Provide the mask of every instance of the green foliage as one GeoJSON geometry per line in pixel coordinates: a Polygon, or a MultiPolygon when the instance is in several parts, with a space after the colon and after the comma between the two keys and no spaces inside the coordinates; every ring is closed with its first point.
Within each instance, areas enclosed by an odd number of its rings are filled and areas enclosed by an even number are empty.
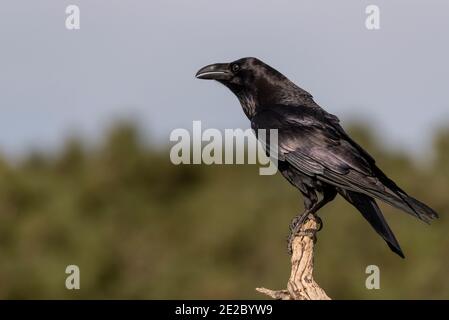
{"type": "MultiPolygon", "coordinates": [[[[121,125],[110,132],[101,146],[89,149],[76,139],[70,139],[57,157],[35,152],[16,165],[0,158],[0,298],[264,298],[253,291],[256,286],[283,288],[289,274],[289,258],[286,252],[286,237],[290,219],[302,209],[302,200],[298,192],[280,176],[259,176],[257,166],[245,165],[231,166],[171,165],[167,150],[159,150],[146,146],[133,126],[121,125]],[[70,264],[79,265],[81,272],[81,290],[70,291],[65,288],[65,267],[70,264]]],[[[435,165],[423,169],[406,156],[382,150],[366,129],[357,126],[352,133],[378,160],[378,164],[407,191],[436,209],[442,217],[430,227],[388,206],[382,207],[401,244],[407,258],[403,260],[393,254],[356,210],[340,199],[321,210],[324,227],[318,236],[315,264],[316,278],[332,298],[449,298],[447,275],[449,268],[449,243],[447,214],[449,210],[449,133],[440,133],[435,141],[435,165]],[[365,267],[371,264],[379,265],[381,272],[381,290],[365,289],[365,267]]]]}

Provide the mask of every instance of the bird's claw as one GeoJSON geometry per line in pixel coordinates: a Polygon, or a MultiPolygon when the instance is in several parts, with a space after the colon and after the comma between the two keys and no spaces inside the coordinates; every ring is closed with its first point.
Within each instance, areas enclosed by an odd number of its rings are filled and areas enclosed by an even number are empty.
{"type": "Polygon", "coordinates": [[[311,238],[315,244],[317,240],[316,233],[322,229],[323,224],[321,219],[316,215],[312,215],[312,219],[316,219],[315,220],[317,224],[317,229],[308,229],[301,231],[302,226],[307,219],[308,215],[304,216],[306,217],[300,216],[293,218],[289,228],[291,230],[287,239],[288,245],[287,247],[289,255],[292,255],[293,251],[293,240],[298,236],[307,236],[311,238]]]}
{"type": "Polygon", "coordinates": [[[317,227],[316,232],[317,232],[321,231],[323,227],[323,223],[321,218],[317,215],[314,215],[315,221],[316,219],[317,227]]]}

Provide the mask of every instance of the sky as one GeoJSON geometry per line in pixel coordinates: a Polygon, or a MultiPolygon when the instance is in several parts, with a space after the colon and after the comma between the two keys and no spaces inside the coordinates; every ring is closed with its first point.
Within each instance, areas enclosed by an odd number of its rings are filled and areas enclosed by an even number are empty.
{"type": "Polygon", "coordinates": [[[106,128],[119,119],[136,121],[150,140],[162,144],[168,143],[170,132],[176,128],[192,129],[192,120],[201,120],[204,128],[249,128],[249,123],[235,97],[218,83],[194,79],[198,68],[210,63],[231,61],[246,56],[255,56],[276,68],[297,84],[312,94],[321,106],[341,119],[343,126],[359,118],[375,130],[376,135],[388,146],[417,154],[428,152],[432,135],[438,127],[449,125],[449,1],[389,0],[378,1],[350,0],[265,1],[163,0],[47,0],[31,1],[2,1],[0,9],[0,154],[15,155],[38,149],[57,150],[68,136],[79,135],[87,141],[97,141],[106,128]],[[80,30],[69,30],[65,28],[66,7],[72,4],[80,7],[80,30]],[[367,30],[365,8],[372,3],[380,8],[380,30],[367,30]]]}

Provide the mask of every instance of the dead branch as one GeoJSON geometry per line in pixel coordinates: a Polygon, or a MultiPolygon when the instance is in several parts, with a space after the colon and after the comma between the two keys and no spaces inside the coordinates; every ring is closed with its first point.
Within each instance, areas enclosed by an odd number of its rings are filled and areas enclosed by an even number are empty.
{"type": "Polygon", "coordinates": [[[272,290],[264,288],[255,288],[259,292],[265,294],[275,299],[288,300],[330,300],[330,299],[322,288],[317,284],[313,278],[313,267],[314,247],[315,235],[318,230],[318,223],[316,219],[313,215],[309,215],[306,221],[302,226],[299,234],[293,239],[293,252],[291,258],[291,274],[287,284],[287,290],[272,290]]]}

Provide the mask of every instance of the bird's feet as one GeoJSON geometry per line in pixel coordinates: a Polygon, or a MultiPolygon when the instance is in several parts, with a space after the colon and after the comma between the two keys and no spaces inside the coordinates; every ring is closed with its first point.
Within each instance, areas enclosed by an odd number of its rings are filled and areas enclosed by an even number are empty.
{"type": "Polygon", "coordinates": [[[321,219],[316,215],[307,213],[302,214],[297,216],[293,218],[289,227],[290,231],[287,241],[288,243],[287,249],[289,254],[292,255],[293,251],[293,241],[296,236],[308,236],[316,242],[316,233],[322,229],[323,224],[321,219]],[[301,230],[302,226],[308,218],[316,221],[318,226],[317,229],[311,229],[301,230]]]}

